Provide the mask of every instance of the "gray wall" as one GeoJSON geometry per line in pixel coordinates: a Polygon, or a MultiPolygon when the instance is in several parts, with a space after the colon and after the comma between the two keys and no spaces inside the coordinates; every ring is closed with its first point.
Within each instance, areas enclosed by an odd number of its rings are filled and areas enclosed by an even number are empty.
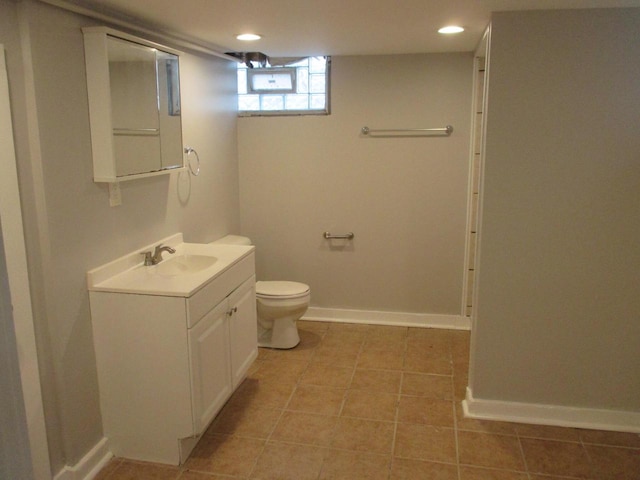
{"type": "Polygon", "coordinates": [[[15,22],[1,26],[0,41],[6,44],[22,202],[45,403],[52,469],[57,473],[65,464],[74,465],[102,436],[88,296],[85,277],[87,270],[175,232],[183,232],[187,241],[208,241],[239,229],[239,208],[236,139],[235,63],[190,53],[181,58],[181,71],[184,143],[197,149],[202,163],[200,177],[176,174],[122,183],[122,206],[109,207],[107,185],[93,183],[83,45],[80,28],[98,22],[50,6],[30,1],[16,3],[0,0],[0,18],[18,18],[20,27],[15,22]]]}
{"type": "Polygon", "coordinates": [[[242,232],[253,239],[257,247],[257,274],[259,279],[290,279],[310,284],[312,305],[318,307],[461,315],[472,87],[472,54],[456,54],[332,57],[331,116],[301,117],[256,117],[239,119],[239,147],[242,232]],[[384,129],[442,127],[452,124],[455,130],[450,138],[362,138],[360,128],[384,129]],[[321,235],[325,230],[334,233],[355,232],[355,239],[348,247],[331,249],[321,235]]]}
{"type": "Polygon", "coordinates": [[[638,291],[640,280],[640,92],[640,9],[504,13],[495,14],[492,21],[485,173],[482,194],[477,311],[472,337],[471,384],[475,398],[640,412],[640,366],[638,291]]]}

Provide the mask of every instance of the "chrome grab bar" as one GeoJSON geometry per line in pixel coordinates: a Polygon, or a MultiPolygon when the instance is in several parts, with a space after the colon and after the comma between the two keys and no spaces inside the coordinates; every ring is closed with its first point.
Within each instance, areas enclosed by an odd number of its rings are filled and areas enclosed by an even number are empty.
{"type": "Polygon", "coordinates": [[[122,128],[113,128],[113,135],[120,136],[159,136],[159,129],[155,128],[142,128],[138,129],[122,128]]]}
{"type": "Polygon", "coordinates": [[[324,232],[322,236],[326,239],[343,239],[352,240],[355,236],[353,232],[349,232],[345,234],[332,234],[329,232],[324,232]]]}
{"type": "Polygon", "coordinates": [[[362,127],[361,132],[364,135],[369,135],[382,134],[382,136],[391,136],[395,134],[413,135],[417,136],[426,135],[449,135],[453,132],[453,128],[450,124],[441,128],[406,129],[371,129],[366,126],[362,127]]]}

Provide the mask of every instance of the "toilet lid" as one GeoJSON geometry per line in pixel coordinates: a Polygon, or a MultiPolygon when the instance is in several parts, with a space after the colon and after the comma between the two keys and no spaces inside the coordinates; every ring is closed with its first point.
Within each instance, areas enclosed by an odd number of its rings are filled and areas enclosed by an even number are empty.
{"type": "Polygon", "coordinates": [[[291,297],[300,296],[308,293],[310,289],[308,285],[302,283],[289,281],[258,281],[256,284],[256,295],[263,297],[291,297]]]}

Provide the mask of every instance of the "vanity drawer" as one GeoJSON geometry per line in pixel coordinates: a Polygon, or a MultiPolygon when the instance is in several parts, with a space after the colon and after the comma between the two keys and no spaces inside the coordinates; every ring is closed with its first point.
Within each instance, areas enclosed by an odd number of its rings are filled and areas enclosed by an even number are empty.
{"type": "Polygon", "coordinates": [[[223,300],[240,285],[254,274],[255,270],[255,254],[252,252],[243,258],[206,284],[192,296],[186,299],[187,311],[187,328],[191,328],[206,314],[223,300]]]}

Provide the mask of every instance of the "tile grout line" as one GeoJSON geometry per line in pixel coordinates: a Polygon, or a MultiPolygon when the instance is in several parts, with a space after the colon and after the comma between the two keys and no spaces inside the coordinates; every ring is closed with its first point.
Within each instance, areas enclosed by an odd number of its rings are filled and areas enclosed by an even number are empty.
{"type": "Polygon", "coordinates": [[[581,445],[586,455],[589,462],[589,465],[590,475],[595,475],[596,468],[591,454],[589,452],[585,444],[582,434],[579,434],[580,442],[581,445]]]}
{"type": "MultiPolygon", "coordinates": [[[[251,478],[257,466],[259,460],[263,455],[270,440],[278,425],[282,419],[300,383],[302,377],[307,370],[315,353],[315,346],[314,351],[308,360],[305,367],[296,380],[295,384],[287,400],[284,404],[277,419],[266,438],[264,439],[264,443],[260,451],[254,460],[253,465],[246,478],[251,478]]],[[[324,339],[324,333],[322,337],[324,339]]]]}
{"type": "Polygon", "coordinates": [[[394,456],[395,449],[398,426],[399,413],[400,403],[401,398],[405,372],[404,370],[406,357],[407,353],[408,345],[409,328],[408,327],[405,333],[403,353],[403,357],[401,373],[400,378],[400,383],[397,395],[395,417],[392,440],[390,460],[388,470],[388,478],[391,478],[393,467],[395,455],[394,456]]]}
{"type": "Polygon", "coordinates": [[[460,449],[458,423],[456,409],[457,404],[455,386],[455,381],[454,379],[455,373],[452,348],[452,340],[450,340],[448,345],[449,355],[449,359],[451,370],[450,392],[452,400],[451,404],[453,419],[453,425],[455,442],[456,456],[456,467],[458,480],[461,480],[460,449]]]}
{"type": "MultiPolygon", "coordinates": [[[[364,348],[364,340],[362,340],[356,356],[356,359],[352,368],[351,376],[345,390],[340,407],[336,415],[337,420],[329,436],[329,445],[325,448],[331,449],[336,434],[343,409],[347,399],[348,394],[354,378],[359,358],[363,348],[364,348]]],[[[318,474],[318,478],[320,478],[325,467],[326,460],[326,456],[324,456],[318,474]]],[[[328,328],[324,333],[322,338],[323,340],[329,330],[328,328]]],[[[314,349],[314,355],[316,354],[315,349],[317,345],[314,349]]]]}
{"type": "Polygon", "coordinates": [[[518,441],[518,445],[522,456],[526,475],[529,480],[531,480],[532,476],[531,477],[532,473],[530,471],[526,456],[524,452],[524,447],[523,447],[520,435],[519,436],[518,431],[516,428],[516,437],[518,441]]]}
{"type": "Polygon", "coordinates": [[[351,389],[357,368],[358,362],[364,348],[365,340],[363,339],[360,344],[353,367],[350,379],[346,387],[340,407],[336,416],[340,417],[343,411],[347,398],[350,389],[351,389]]]}

